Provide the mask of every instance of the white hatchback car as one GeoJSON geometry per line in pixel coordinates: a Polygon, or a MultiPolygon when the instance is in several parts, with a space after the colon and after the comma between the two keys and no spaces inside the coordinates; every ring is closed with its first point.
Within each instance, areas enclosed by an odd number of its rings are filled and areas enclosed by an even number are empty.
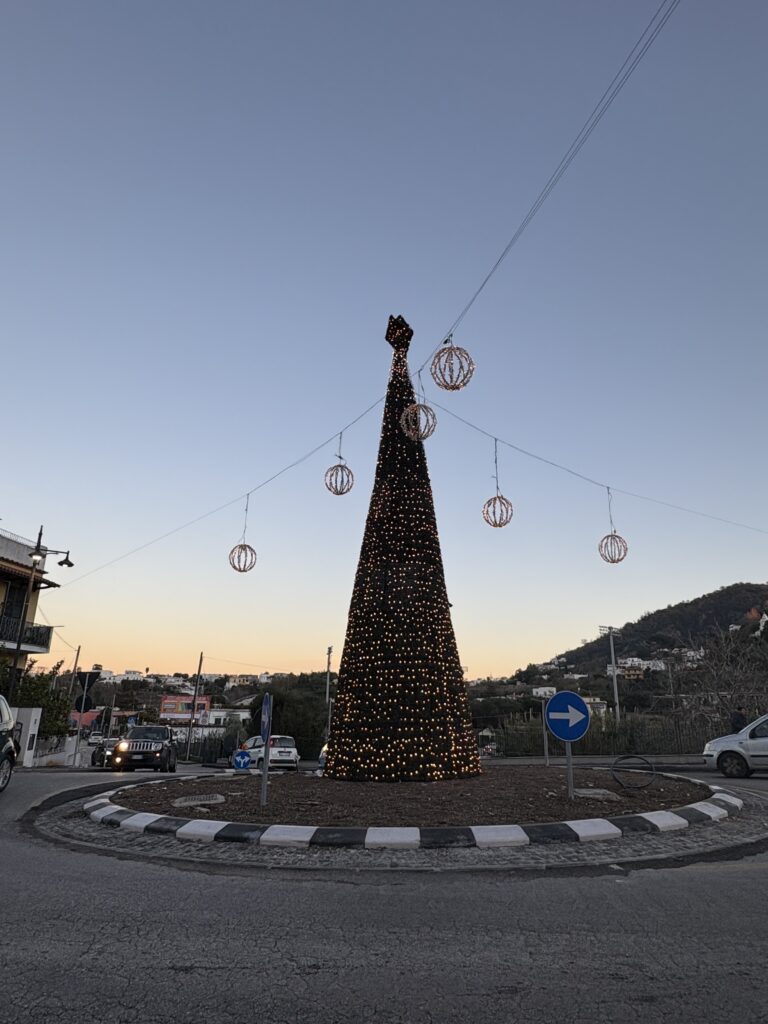
{"type": "MultiPolygon", "coordinates": [[[[269,768],[276,768],[284,767],[298,771],[299,765],[299,754],[293,738],[285,735],[271,735],[269,739],[269,768]]],[[[264,756],[264,743],[261,736],[254,736],[245,741],[240,749],[248,752],[251,759],[251,766],[261,770],[263,764],[264,756]]],[[[232,763],[234,755],[230,759],[232,763]]]]}
{"type": "Polygon", "coordinates": [[[746,778],[756,770],[768,770],[768,714],[754,721],[739,732],[719,737],[708,742],[704,748],[703,755],[708,768],[719,770],[724,776],[732,778],[746,778]]]}

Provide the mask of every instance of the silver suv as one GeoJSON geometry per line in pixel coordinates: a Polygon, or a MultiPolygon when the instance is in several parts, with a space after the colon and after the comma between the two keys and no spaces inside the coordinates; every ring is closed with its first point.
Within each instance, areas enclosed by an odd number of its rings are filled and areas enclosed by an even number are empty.
{"type": "Polygon", "coordinates": [[[724,736],[709,741],[704,748],[703,755],[708,768],[719,770],[724,776],[732,778],[744,778],[749,776],[756,770],[768,770],[768,715],[764,715],[753,722],[737,733],[724,736]]]}

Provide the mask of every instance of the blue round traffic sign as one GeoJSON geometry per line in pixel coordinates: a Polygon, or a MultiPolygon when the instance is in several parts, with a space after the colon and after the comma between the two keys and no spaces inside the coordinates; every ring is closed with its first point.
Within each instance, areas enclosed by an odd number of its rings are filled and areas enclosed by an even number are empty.
{"type": "Polygon", "coordinates": [[[237,750],[233,756],[233,763],[236,770],[245,770],[250,769],[251,763],[250,753],[246,750],[237,750]]]}
{"type": "Polygon", "coordinates": [[[572,742],[580,739],[587,733],[590,723],[590,714],[588,706],[579,695],[571,691],[560,691],[548,700],[544,711],[546,724],[550,732],[557,738],[563,741],[572,742]]]}

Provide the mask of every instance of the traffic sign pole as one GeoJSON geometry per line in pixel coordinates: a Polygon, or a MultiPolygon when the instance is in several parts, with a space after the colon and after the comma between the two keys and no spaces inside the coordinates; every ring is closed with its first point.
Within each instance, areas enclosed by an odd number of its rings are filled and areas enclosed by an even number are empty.
{"type": "Polygon", "coordinates": [[[584,700],[577,694],[571,691],[560,691],[548,700],[544,713],[547,727],[551,733],[565,744],[568,798],[574,800],[572,742],[577,741],[585,735],[590,725],[590,711],[584,700]]]}
{"type": "Polygon", "coordinates": [[[568,799],[573,801],[574,797],[573,764],[571,747],[572,745],[570,741],[565,741],[566,755],[567,786],[568,794],[568,799]]]}
{"type": "Polygon", "coordinates": [[[271,696],[267,693],[264,697],[262,708],[261,725],[261,735],[264,742],[264,753],[262,763],[262,771],[260,805],[263,808],[267,805],[267,791],[270,749],[269,742],[271,730],[272,708],[271,696]]]}

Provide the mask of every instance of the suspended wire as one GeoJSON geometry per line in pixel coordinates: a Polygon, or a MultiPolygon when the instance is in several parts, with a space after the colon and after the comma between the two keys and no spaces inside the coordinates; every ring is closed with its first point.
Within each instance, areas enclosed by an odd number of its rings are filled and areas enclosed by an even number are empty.
{"type": "MultiPolygon", "coordinates": [[[[505,247],[480,284],[445,334],[443,339],[450,339],[453,334],[510,252],[559,182],[579,152],[623,88],[679,4],[681,0],[663,0],[627,56],[624,62],[598,101],[559,163],[505,247]]],[[[437,345],[425,362],[423,367],[441,346],[437,345]]]]}
{"type": "MultiPolygon", "coordinates": [[[[294,461],[284,467],[249,490],[226,502],[116,557],[61,585],[62,589],[73,585],[99,572],[197,524],[228,508],[266,486],[290,470],[306,461],[336,439],[337,431],[331,436],[294,461]]],[[[384,401],[383,395],[346,425],[342,430],[348,430],[384,401]]]]}
{"type": "MultiPolygon", "coordinates": [[[[533,452],[504,439],[499,438],[498,443],[527,457],[569,474],[594,486],[640,500],[656,504],[682,512],[762,534],[768,535],[768,529],[719,516],[650,496],[606,484],[562,464],[533,452]]],[[[471,429],[490,439],[496,440],[495,436],[490,432],[434,401],[434,406],[471,429]]]]}
{"type": "Polygon", "coordinates": [[[246,538],[248,515],[249,507],[250,493],[246,494],[243,531],[240,543],[244,543],[246,538]]]}
{"type": "MultiPolygon", "coordinates": [[[[55,627],[53,629],[53,634],[67,646],[72,650],[77,650],[76,646],[72,644],[57,631],[55,627]]],[[[47,625],[51,626],[50,621],[41,605],[38,605],[36,612],[37,611],[45,621],[47,625]]]]}
{"type": "Polygon", "coordinates": [[[613,506],[613,500],[610,487],[606,487],[607,493],[610,528],[612,534],[616,533],[612,512],[613,506]]]}

